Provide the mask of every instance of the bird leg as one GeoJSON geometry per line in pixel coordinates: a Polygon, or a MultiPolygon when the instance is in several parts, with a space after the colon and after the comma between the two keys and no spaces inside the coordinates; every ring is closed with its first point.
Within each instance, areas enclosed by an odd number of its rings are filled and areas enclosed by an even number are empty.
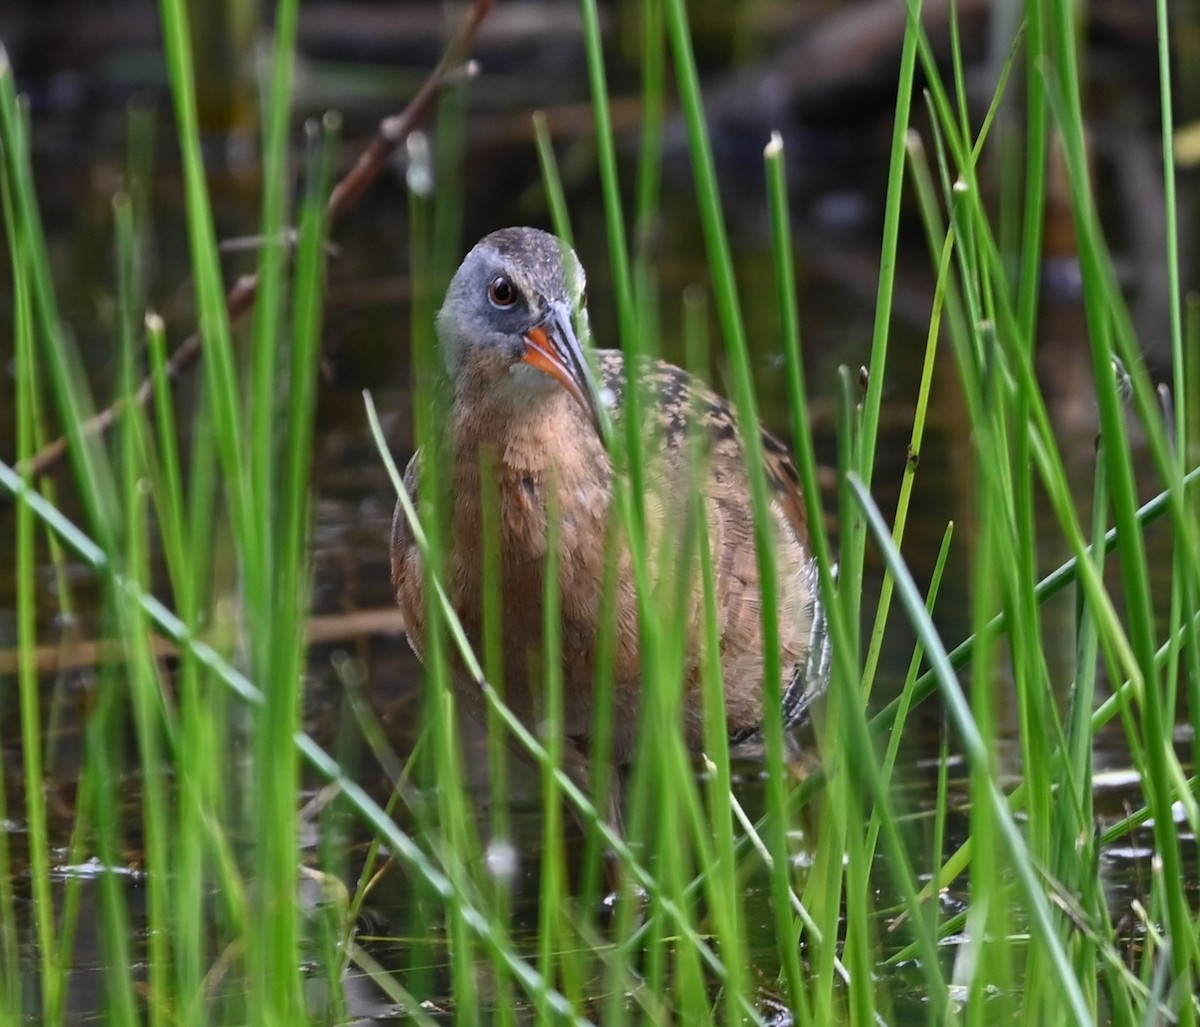
{"type": "MultiPolygon", "coordinates": [[[[584,747],[573,739],[567,737],[563,749],[563,771],[583,794],[591,798],[592,794],[590,766],[590,759],[584,747]]],[[[623,784],[621,767],[614,768],[607,799],[607,808],[603,813],[603,818],[613,833],[624,842],[625,838],[622,808],[623,784]]],[[[613,906],[622,889],[620,860],[611,847],[606,844],[603,853],[605,878],[608,894],[603,901],[605,906],[613,906]]],[[[586,835],[592,824],[572,805],[572,811],[581,830],[586,835]]]]}

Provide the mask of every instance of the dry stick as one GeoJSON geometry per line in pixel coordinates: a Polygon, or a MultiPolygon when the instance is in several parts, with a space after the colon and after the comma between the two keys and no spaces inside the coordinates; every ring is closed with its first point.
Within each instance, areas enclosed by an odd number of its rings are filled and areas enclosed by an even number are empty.
{"type": "MultiPolygon", "coordinates": [[[[241,276],[227,295],[227,307],[231,322],[236,322],[253,307],[258,285],[257,274],[241,276]]],[[[174,381],[194,362],[200,351],[202,338],[198,330],[187,338],[181,346],[173,353],[164,366],[165,376],[170,381],[174,381]]],[[[68,447],[67,436],[60,436],[45,446],[26,463],[31,476],[40,476],[50,471],[65,454],[68,447]]],[[[84,422],[83,429],[87,435],[99,434],[108,430],[117,420],[128,402],[127,397],[118,397],[114,402],[84,422]]],[[[147,376],[133,395],[134,401],[141,406],[147,405],[154,393],[155,380],[153,376],[147,376]]],[[[24,472],[24,466],[17,465],[18,472],[24,472]]]]}
{"type": "MultiPolygon", "coordinates": [[[[326,214],[330,228],[378,176],[393,152],[431,112],[441,89],[462,61],[473,43],[480,25],[494,4],[494,0],[476,0],[448,45],[439,62],[403,111],[382,121],[375,136],[351,169],[334,187],[327,202],[326,214]]],[[[227,308],[231,322],[235,323],[253,308],[257,296],[258,276],[252,273],[239,278],[227,295],[227,308]]],[[[68,442],[64,435],[49,443],[17,470],[39,477],[51,470],[66,453],[68,442]]],[[[202,348],[202,337],[198,329],[174,352],[165,365],[167,380],[174,381],[195,362],[202,348]]],[[[116,422],[128,400],[120,396],[110,405],[84,422],[84,432],[89,435],[102,434],[116,422]]],[[[147,405],[154,393],[155,379],[149,375],[132,396],[139,406],[147,405]]]]}
{"type": "MultiPolygon", "coordinates": [[[[381,635],[399,635],[405,631],[404,619],[399,608],[393,606],[356,611],[342,614],[316,615],[306,621],[306,638],[310,645],[344,641],[349,639],[381,635]]],[[[38,674],[44,675],[95,667],[102,663],[122,663],[130,656],[127,648],[118,640],[88,639],[41,646],[34,650],[33,661],[38,674]]],[[[0,675],[9,675],[17,673],[23,655],[19,649],[0,649],[0,675]]],[[[155,635],[151,642],[154,655],[159,658],[177,656],[180,648],[171,640],[155,635]]],[[[200,640],[217,649],[233,644],[235,632],[229,631],[204,634],[200,640]]]]}

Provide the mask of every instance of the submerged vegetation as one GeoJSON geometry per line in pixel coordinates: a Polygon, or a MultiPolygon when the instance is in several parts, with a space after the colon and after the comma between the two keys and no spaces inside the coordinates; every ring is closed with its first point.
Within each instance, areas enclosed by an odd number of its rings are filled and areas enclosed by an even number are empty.
{"type": "MultiPolygon", "coordinates": [[[[721,721],[719,659],[704,669],[709,745],[699,774],[677,728],[684,632],[648,593],[641,600],[646,711],[622,838],[597,813],[610,784],[602,773],[584,796],[561,770],[559,680],[547,673],[545,729],[536,737],[509,713],[487,668],[499,666],[498,619],[474,654],[447,604],[431,604],[418,740],[403,756],[360,698],[359,670],[347,659],[337,669],[387,789],[364,784],[365,754],[306,735],[302,701],[310,644],[313,437],[330,227],[365,182],[335,185],[337,118],[307,126],[301,188],[289,189],[297,3],[280,0],[263,105],[261,232],[255,280],[226,290],[201,144],[190,28],[183,0],[162,0],[162,29],[181,158],[199,337],[195,404],[177,400],[165,325],[146,300],[147,124],[132,119],[129,172],[111,207],[116,245],[115,396],[94,397],[57,298],[30,160],[32,120],[5,58],[0,69],[0,182],[11,278],[16,450],[0,464],[4,531],[13,531],[16,668],[2,678],[3,704],[20,711],[20,765],[0,768],[0,1001],[6,1021],[66,1022],[81,933],[100,932],[104,965],[94,1007],[109,1023],[332,1023],[370,1014],[418,1022],[1195,1023],[1200,1012],[1193,726],[1200,701],[1200,323],[1183,294],[1175,202],[1170,31],[1165,0],[1158,2],[1171,380],[1158,386],[1146,367],[1096,208],[1081,93],[1079,20],[1069,0],[1029,0],[986,110],[968,104],[961,47],[939,62],[909,0],[895,105],[870,364],[819,386],[836,402],[836,515],[827,520],[810,415],[783,139],[763,140],[778,325],[791,435],[828,608],[835,661],[829,694],[812,733],[820,766],[793,767],[778,717],[767,720],[762,768],[732,766],[721,721]],[[1098,426],[1089,505],[1078,501],[1036,366],[1048,203],[1065,192],[1070,205],[1098,426]],[[875,477],[904,205],[919,211],[935,285],[902,485],[880,514],[875,477]],[[917,580],[903,547],[933,388],[960,388],[975,491],[967,523],[947,524],[937,562],[917,580]],[[47,574],[65,621],[92,602],[100,638],[70,817],[48,804],[54,712],[37,647],[58,635],[45,614],[47,574]],[[938,702],[945,726],[932,809],[912,809],[899,772],[906,727],[919,704],[938,702]],[[1092,777],[1096,737],[1118,721],[1140,786],[1141,806],[1100,828],[1092,777]],[[472,783],[448,678],[452,653],[472,669],[487,697],[488,802],[472,783]],[[1152,832],[1153,863],[1142,903],[1117,909],[1105,878],[1105,851],[1137,832],[1152,832]],[[540,846],[516,851],[507,746],[514,736],[541,773],[540,846]],[[970,638],[953,646],[938,633],[937,593],[956,546],[967,550],[970,638]],[[894,699],[873,702],[886,629],[904,622],[914,636],[894,699]],[[1044,602],[1069,589],[1068,670],[1049,659],[1044,602]],[[33,475],[31,460],[57,430],[67,439],[70,486],[33,475]],[[965,835],[952,835],[951,754],[963,756],[969,776],[965,835]],[[392,880],[388,942],[370,939],[372,896],[392,880]],[[602,860],[614,851],[628,889],[604,906],[602,860]],[[517,910],[516,867],[535,870],[535,914],[517,910]],[[93,409],[118,399],[107,436],[87,425],[93,409]],[[589,826],[578,846],[564,803],[589,826]],[[1170,538],[1148,555],[1152,521],[1170,538]],[[866,587],[877,555],[885,568],[879,588],[866,587]]],[[[686,131],[711,299],[684,293],[680,352],[704,374],[713,341],[744,424],[758,419],[750,349],[684,0],[648,0],[641,8],[642,125],[635,177],[623,189],[595,0],[581,0],[619,345],[631,358],[658,346],[665,302],[651,245],[661,213],[664,109],[676,102],[686,131]]],[[[416,439],[429,439],[435,409],[433,315],[463,248],[461,181],[465,44],[490,4],[476,0],[439,73],[375,146],[407,142],[416,439]],[[441,93],[432,151],[408,134],[441,93]]],[[[625,436],[614,440],[629,486],[618,505],[634,554],[648,562],[638,509],[644,452],[632,389],[625,436]]],[[[545,121],[537,122],[538,147],[555,230],[571,239],[570,214],[545,121]]],[[[412,516],[436,581],[447,497],[429,488],[412,516]]],[[[371,398],[365,411],[398,493],[404,494],[371,398]]],[[[597,703],[598,767],[613,711],[597,703]]],[[[751,476],[762,482],[762,454],[750,449],[751,476]]],[[[698,571],[712,593],[703,544],[698,571]]]]}

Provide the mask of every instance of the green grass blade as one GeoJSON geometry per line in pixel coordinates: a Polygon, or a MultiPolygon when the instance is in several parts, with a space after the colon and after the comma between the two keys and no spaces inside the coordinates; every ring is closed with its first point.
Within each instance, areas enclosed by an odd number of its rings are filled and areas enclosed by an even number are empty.
{"type": "MultiPolygon", "coordinates": [[[[16,513],[17,642],[21,657],[17,675],[30,875],[37,942],[41,1013],[47,1022],[56,1022],[62,1014],[64,979],[57,938],[55,908],[50,883],[51,866],[48,841],[39,688],[34,655],[37,646],[35,524],[34,512],[23,505],[16,513]]],[[[33,452],[33,434],[35,338],[32,289],[28,267],[30,239],[11,227],[9,232],[14,282],[14,312],[17,397],[17,459],[23,459],[33,452]]],[[[16,225],[17,207],[29,201],[27,196],[14,195],[12,163],[6,163],[0,182],[3,187],[5,220],[10,227],[16,225]]],[[[6,132],[3,143],[6,156],[12,154],[14,137],[6,132]]],[[[0,54],[6,65],[0,74],[6,81],[12,78],[4,54],[0,54]]],[[[0,105],[8,109],[8,97],[0,95],[0,105]]],[[[28,221],[29,211],[20,216],[28,221]]]]}
{"type": "Polygon", "coordinates": [[[717,310],[731,366],[740,431],[751,487],[762,604],[764,738],[767,744],[768,799],[774,812],[770,834],[776,866],[772,881],[777,939],[792,1005],[796,1005],[804,986],[787,895],[790,889],[789,864],[786,855],[786,805],[783,754],[780,643],[777,609],[777,579],[763,451],[744,327],[719,195],[685,11],[681,0],[667,0],[667,27],[685,119],[687,123],[700,212],[712,274],[717,310]]]}
{"type": "MultiPolygon", "coordinates": [[[[963,696],[946,653],[906,567],[891,541],[887,528],[861,480],[854,476],[851,486],[866,517],[872,533],[896,579],[901,600],[925,647],[937,676],[942,693],[972,763],[986,771],[990,764],[989,755],[980,736],[970,709],[963,696]]],[[[1045,940],[1046,949],[1060,976],[1066,1013],[1081,1027],[1092,1023],[1092,1015],[1071,969],[1070,961],[1058,937],[1051,908],[1043,892],[1040,876],[1030,861],[1024,841],[1009,812],[1004,798],[995,782],[985,777],[984,794],[978,798],[989,803],[994,813],[997,825],[1010,854],[1025,900],[1028,914],[1045,940]]]]}

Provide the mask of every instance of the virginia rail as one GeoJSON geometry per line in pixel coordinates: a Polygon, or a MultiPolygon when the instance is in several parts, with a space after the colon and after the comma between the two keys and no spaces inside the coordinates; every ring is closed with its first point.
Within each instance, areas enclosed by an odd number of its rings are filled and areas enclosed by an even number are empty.
{"type": "MultiPolygon", "coordinates": [[[[558,539],[565,770],[586,793],[593,726],[593,692],[606,561],[616,560],[615,620],[615,690],[612,759],[618,769],[632,761],[636,741],[642,679],[636,582],[627,547],[614,541],[614,466],[602,434],[602,408],[619,425],[629,370],[620,351],[594,351],[594,372],[572,326],[572,313],[583,315],[584,272],[575,254],[554,236],[532,228],[508,228],[487,236],[470,251],[455,274],[437,318],[437,334],[454,395],[438,426],[439,461],[452,504],[446,537],[445,589],[476,652],[482,648],[485,603],[498,603],[504,639],[504,697],[519,718],[535,731],[541,717],[544,569],[549,536],[558,539]],[[483,474],[495,474],[502,591],[484,596],[483,474]],[[548,532],[551,511],[558,527],[548,532]]],[[[645,521],[656,603],[682,594],[687,630],[682,730],[697,752],[703,737],[700,677],[704,620],[700,571],[684,542],[697,488],[702,496],[713,568],[727,719],[731,745],[755,739],[762,720],[763,641],[751,495],[737,423],[730,405],[680,368],[650,359],[635,371],[646,423],[645,521]]],[[[763,431],[776,559],[784,722],[797,724],[826,686],[830,656],[798,477],[783,444],[763,431]]],[[[426,614],[423,564],[402,509],[397,505],[392,538],[392,581],[413,648],[421,656],[426,614]]],[[[462,668],[455,672],[457,698],[476,718],[484,716],[484,697],[462,668]]],[[[421,452],[407,466],[403,484],[415,503],[421,471],[421,452]]],[[[619,800],[613,800],[608,815],[619,826],[619,800]]]]}

